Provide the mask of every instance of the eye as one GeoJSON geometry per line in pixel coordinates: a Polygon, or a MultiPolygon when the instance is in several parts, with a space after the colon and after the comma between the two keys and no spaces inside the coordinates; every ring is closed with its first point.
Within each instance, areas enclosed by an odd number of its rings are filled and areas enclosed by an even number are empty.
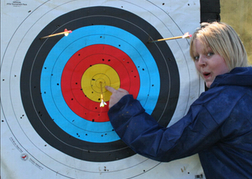
{"type": "Polygon", "coordinates": [[[209,57],[215,54],[212,52],[208,52],[207,55],[209,57]]]}
{"type": "Polygon", "coordinates": [[[199,56],[194,56],[193,60],[194,58],[194,61],[198,61],[199,60],[199,56]]]}

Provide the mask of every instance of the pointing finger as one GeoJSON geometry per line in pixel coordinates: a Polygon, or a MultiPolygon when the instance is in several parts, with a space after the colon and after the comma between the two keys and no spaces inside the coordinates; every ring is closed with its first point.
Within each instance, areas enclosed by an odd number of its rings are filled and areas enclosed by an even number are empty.
{"type": "Polygon", "coordinates": [[[105,86],[106,89],[112,93],[115,93],[117,90],[110,86],[105,86]]]}

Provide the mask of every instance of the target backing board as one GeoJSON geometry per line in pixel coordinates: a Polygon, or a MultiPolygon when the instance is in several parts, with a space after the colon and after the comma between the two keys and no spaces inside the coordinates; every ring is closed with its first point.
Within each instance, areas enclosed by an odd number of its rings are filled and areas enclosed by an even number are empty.
{"type": "Polygon", "coordinates": [[[107,113],[110,94],[105,88],[106,84],[115,88],[123,88],[129,91],[158,122],[165,127],[173,124],[185,115],[190,105],[204,89],[204,84],[197,74],[194,65],[189,56],[189,39],[180,39],[153,43],[149,41],[170,37],[181,36],[187,32],[193,33],[199,25],[200,19],[200,2],[196,0],[180,0],[176,1],[168,0],[138,0],[134,1],[124,0],[64,0],[60,1],[52,0],[39,0],[27,1],[2,0],[1,5],[1,177],[10,179],[45,178],[61,179],[104,178],[194,178],[198,177],[204,178],[202,169],[197,155],[165,163],[152,160],[136,154],[120,140],[110,123],[107,113]]]}

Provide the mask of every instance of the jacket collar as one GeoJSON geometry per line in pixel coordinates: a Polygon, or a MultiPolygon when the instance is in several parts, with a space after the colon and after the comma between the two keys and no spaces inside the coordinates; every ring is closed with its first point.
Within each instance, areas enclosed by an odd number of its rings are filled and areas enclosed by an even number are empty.
{"type": "Polygon", "coordinates": [[[252,67],[237,67],[233,69],[228,73],[221,75],[217,76],[212,84],[210,88],[216,87],[219,86],[232,85],[239,86],[243,86],[252,87],[252,67]]]}

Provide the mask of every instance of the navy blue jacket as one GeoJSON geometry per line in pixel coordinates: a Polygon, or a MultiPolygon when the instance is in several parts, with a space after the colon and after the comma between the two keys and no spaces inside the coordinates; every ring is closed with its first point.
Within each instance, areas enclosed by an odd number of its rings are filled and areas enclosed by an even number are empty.
{"type": "Polygon", "coordinates": [[[125,96],[115,105],[108,112],[111,123],[117,133],[124,142],[136,152],[149,158],[160,161],[165,162],[189,156],[198,153],[206,178],[214,179],[229,178],[235,179],[252,178],[252,67],[236,68],[229,73],[217,76],[208,91],[202,93],[198,99],[192,104],[186,116],[168,128],[161,127],[151,116],[146,113],[141,104],[130,95],[125,96]]]}

